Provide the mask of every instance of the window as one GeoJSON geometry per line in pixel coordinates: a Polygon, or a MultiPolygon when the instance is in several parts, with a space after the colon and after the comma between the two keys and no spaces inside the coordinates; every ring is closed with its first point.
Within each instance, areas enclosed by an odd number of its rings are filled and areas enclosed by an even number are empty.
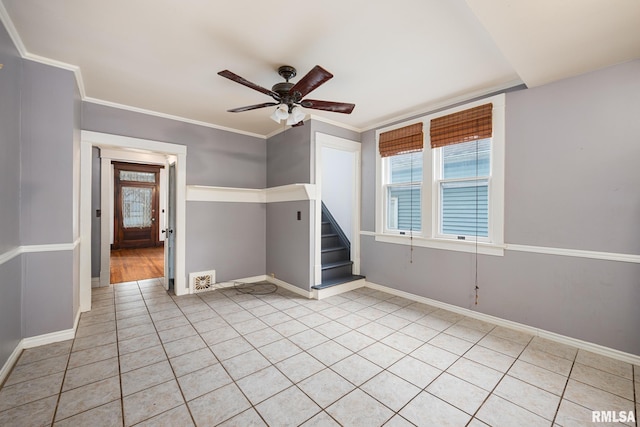
{"type": "Polygon", "coordinates": [[[422,152],[395,155],[385,158],[386,163],[387,177],[385,187],[385,193],[388,201],[387,220],[387,230],[401,232],[412,231],[421,231],[421,199],[423,170],[422,165],[422,152]]]}
{"type": "Polygon", "coordinates": [[[436,148],[435,153],[436,164],[434,181],[437,193],[437,235],[462,240],[474,239],[485,240],[489,237],[488,223],[489,189],[491,162],[491,138],[468,142],[436,148]]]}
{"type": "Polygon", "coordinates": [[[470,252],[477,250],[481,253],[502,255],[504,243],[503,233],[504,203],[504,94],[426,116],[409,124],[378,131],[376,210],[376,240],[400,244],[411,244],[421,246],[470,252]],[[389,150],[386,145],[391,136],[405,135],[410,128],[419,128],[421,144],[415,143],[410,149],[389,150]]]}

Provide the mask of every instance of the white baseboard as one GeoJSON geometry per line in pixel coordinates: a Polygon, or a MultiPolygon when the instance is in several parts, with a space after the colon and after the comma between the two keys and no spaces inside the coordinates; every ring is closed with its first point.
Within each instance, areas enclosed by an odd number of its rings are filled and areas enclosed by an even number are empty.
{"type": "Polygon", "coordinates": [[[607,347],[593,343],[566,336],[512,321],[489,315],[435,300],[366,281],[366,287],[378,290],[418,302],[430,305],[490,323],[524,332],[554,341],[618,360],[636,365],[640,365],[640,356],[607,347]]]}
{"type": "Polygon", "coordinates": [[[309,299],[313,298],[313,293],[309,291],[306,291],[296,286],[283,281],[274,277],[269,276],[265,276],[264,280],[266,280],[281,287],[299,295],[309,299]]]}
{"type": "Polygon", "coordinates": [[[53,343],[67,340],[75,338],[75,333],[78,325],[81,313],[79,309],[75,318],[73,327],[69,329],[50,333],[32,337],[25,338],[22,340],[24,349],[30,348],[53,343]]]}
{"type": "Polygon", "coordinates": [[[3,384],[6,378],[17,361],[22,352],[24,348],[23,343],[24,340],[20,340],[14,350],[0,370],[0,385],[3,384]]]}
{"type": "Polygon", "coordinates": [[[337,295],[357,289],[366,286],[366,282],[365,279],[360,279],[337,285],[324,289],[313,289],[313,298],[320,300],[326,298],[337,295]]]}
{"type": "Polygon", "coordinates": [[[10,356],[0,370],[0,384],[2,384],[13,367],[24,349],[50,344],[57,342],[73,339],[78,325],[81,313],[79,309],[75,317],[73,327],[69,329],[21,339],[16,347],[10,356]]]}

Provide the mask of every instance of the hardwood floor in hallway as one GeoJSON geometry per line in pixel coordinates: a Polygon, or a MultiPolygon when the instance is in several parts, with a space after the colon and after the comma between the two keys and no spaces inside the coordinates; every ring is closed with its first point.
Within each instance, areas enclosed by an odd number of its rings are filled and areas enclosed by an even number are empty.
{"type": "Polygon", "coordinates": [[[110,272],[112,284],[160,277],[164,276],[164,246],[157,247],[111,250],[111,259],[110,272]]]}

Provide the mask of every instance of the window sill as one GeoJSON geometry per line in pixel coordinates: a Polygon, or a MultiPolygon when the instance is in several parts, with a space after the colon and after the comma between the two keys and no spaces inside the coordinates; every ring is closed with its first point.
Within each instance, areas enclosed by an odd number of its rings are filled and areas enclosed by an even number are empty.
{"type": "Polygon", "coordinates": [[[472,253],[477,253],[485,255],[500,256],[504,255],[505,245],[482,242],[477,242],[466,241],[462,241],[443,239],[419,237],[414,236],[412,240],[408,235],[395,235],[375,233],[375,240],[379,242],[404,245],[408,245],[412,244],[416,247],[423,247],[435,249],[472,253]]]}

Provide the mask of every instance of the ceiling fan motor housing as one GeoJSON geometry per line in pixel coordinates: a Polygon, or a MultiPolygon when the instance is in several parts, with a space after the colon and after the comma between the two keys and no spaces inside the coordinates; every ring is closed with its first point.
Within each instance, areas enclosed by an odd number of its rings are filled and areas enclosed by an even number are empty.
{"type": "Polygon", "coordinates": [[[278,74],[284,78],[287,82],[292,78],[296,76],[297,72],[295,68],[291,66],[285,65],[284,65],[278,68],[278,74]]]}

